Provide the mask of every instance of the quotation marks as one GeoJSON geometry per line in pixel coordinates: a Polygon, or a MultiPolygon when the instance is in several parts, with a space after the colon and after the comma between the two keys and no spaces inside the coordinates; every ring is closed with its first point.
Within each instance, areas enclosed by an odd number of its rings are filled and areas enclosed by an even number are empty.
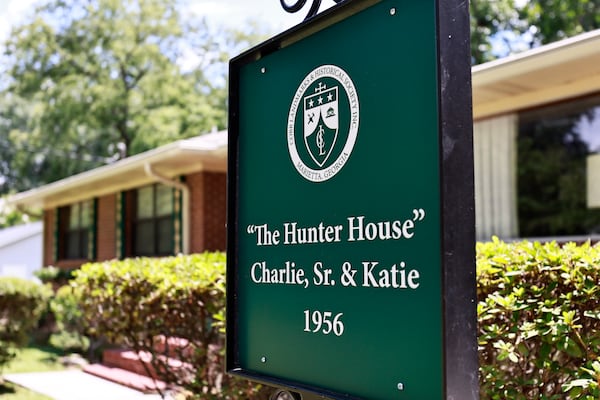
{"type": "Polygon", "coordinates": [[[413,209],[413,219],[415,222],[424,220],[426,214],[424,210],[420,208],[421,209],[413,209]]]}

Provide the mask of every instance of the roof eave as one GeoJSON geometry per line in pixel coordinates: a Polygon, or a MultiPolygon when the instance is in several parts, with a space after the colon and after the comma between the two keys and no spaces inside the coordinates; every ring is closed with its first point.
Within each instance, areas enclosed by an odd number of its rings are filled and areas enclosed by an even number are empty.
{"type": "Polygon", "coordinates": [[[600,68],[593,61],[595,57],[600,57],[600,30],[595,30],[574,37],[473,67],[472,71],[473,93],[473,118],[479,120],[502,114],[512,113],[524,109],[600,92],[600,68]],[[582,65],[581,71],[575,66],[582,65]]]}
{"type": "MultiPolygon", "coordinates": [[[[197,158],[198,162],[184,169],[175,170],[175,174],[181,174],[196,170],[217,170],[226,168],[227,151],[226,132],[218,132],[219,138],[210,133],[204,141],[191,139],[182,140],[162,146],[152,150],[129,157],[112,164],[99,167],[46,185],[13,195],[7,198],[7,203],[20,207],[44,208],[57,206],[71,202],[72,196],[65,197],[64,201],[56,200],[63,193],[69,193],[85,185],[88,189],[91,184],[105,182],[125,174],[142,171],[146,163],[152,165],[169,160],[176,160],[186,156],[197,158]]],[[[79,197],[84,198],[91,198],[106,194],[107,190],[113,192],[119,187],[111,187],[106,189],[99,185],[85,193],[81,193],[79,197]]],[[[121,185],[123,190],[130,189],[136,182],[121,185]]],[[[152,181],[152,177],[148,177],[147,181],[152,181]]]]}

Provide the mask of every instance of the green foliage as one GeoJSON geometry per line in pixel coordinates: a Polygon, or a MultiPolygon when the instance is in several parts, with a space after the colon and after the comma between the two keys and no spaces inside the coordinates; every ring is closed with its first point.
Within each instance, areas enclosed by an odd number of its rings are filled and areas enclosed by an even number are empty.
{"type": "Polygon", "coordinates": [[[506,46],[509,54],[548,43],[600,28],[600,0],[528,0],[524,1],[506,0],[470,0],[471,29],[471,44],[473,63],[478,64],[495,58],[500,55],[492,53],[492,40],[494,39],[506,46]]]}
{"type": "Polygon", "coordinates": [[[492,45],[490,39],[499,32],[504,31],[510,31],[519,34],[522,29],[522,21],[520,21],[514,0],[470,0],[471,49],[473,64],[479,64],[495,58],[492,52],[492,45]]]}
{"type": "Polygon", "coordinates": [[[495,238],[492,242],[477,244],[479,346],[481,393],[483,399],[565,399],[596,399],[600,394],[598,384],[600,377],[600,270],[600,247],[587,244],[579,246],[571,243],[561,247],[555,243],[544,244],[527,242],[507,244],[495,238]]]}
{"type": "MultiPolygon", "coordinates": [[[[10,205],[6,204],[4,197],[0,197],[0,229],[17,225],[32,222],[40,219],[38,215],[26,214],[23,213],[14,207],[10,205]]],[[[2,193],[2,175],[3,177],[2,167],[3,161],[0,153],[0,193],[2,193]]],[[[0,142],[2,141],[1,134],[0,136],[0,142]]],[[[2,146],[0,143],[0,149],[2,146]]]]}
{"type": "Polygon", "coordinates": [[[0,367],[9,362],[15,355],[15,350],[25,345],[28,338],[28,334],[35,328],[42,313],[47,308],[47,303],[52,294],[51,288],[33,282],[17,278],[0,278],[0,367]]]}
{"type": "Polygon", "coordinates": [[[41,269],[34,272],[34,275],[43,282],[45,283],[54,281],[54,280],[58,279],[61,270],[58,268],[54,266],[46,266],[41,269]]]}
{"type": "Polygon", "coordinates": [[[132,0],[50,0],[37,9],[29,20],[13,29],[5,44],[4,57],[0,59],[0,70],[4,75],[0,83],[0,175],[0,193],[11,189],[20,191],[75,174],[176,140],[206,133],[214,127],[221,129],[226,125],[226,79],[228,51],[256,39],[249,35],[210,28],[204,20],[182,13],[177,0],[150,1],[132,0]]]}
{"type": "Polygon", "coordinates": [[[600,0],[529,0],[525,5],[520,12],[521,18],[528,22],[530,32],[535,33],[531,41],[531,46],[538,44],[544,44],[570,37],[588,31],[594,30],[600,28],[600,0]]]}
{"type": "Polygon", "coordinates": [[[86,351],[89,346],[89,340],[84,334],[84,322],[81,309],[79,307],[78,299],[75,295],[71,286],[62,286],[56,293],[50,304],[50,308],[55,318],[58,331],[50,336],[49,343],[54,347],[66,351],[72,351],[81,352],[86,351]]]}
{"type": "Polygon", "coordinates": [[[28,345],[27,347],[21,348],[16,351],[16,357],[2,372],[6,374],[11,374],[35,372],[60,371],[65,369],[65,367],[61,361],[61,357],[64,354],[57,349],[51,347],[45,346],[28,345]]]}
{"type": "Polygon", "coordinates": [[[151,355],[152,367],[147,371],[168,383],[182,387],[207,399],[249,398],[260,389],[248,383],[224,375],[223,354],[224,339],[223,330],[223,321],[225,306],[225,255],[221,253],[205,253],[195,255],[164,258],[160,259],[142,258],[87,264],[77,271],[71,284],[79,299],[81,309],[90,334],[97,337],[103,337],[115,344],[122,345],[151,355]],[[163,354],[170,354],[185,363],[179,368],[169,367],[163,354]]]}
{"type": "Polygon", "coordinates": [[[69,269],[59,268],[51,265],[42,268],[34,272],[34,275],[44,283],[52,283],[61,286],[69,281],[73,277],[73,273],[76,269],[69,269]]]}

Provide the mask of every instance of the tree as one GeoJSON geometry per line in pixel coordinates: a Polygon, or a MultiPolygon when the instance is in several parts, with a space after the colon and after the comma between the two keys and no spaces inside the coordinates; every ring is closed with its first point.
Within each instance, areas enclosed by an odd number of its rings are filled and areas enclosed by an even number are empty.
{"type": "Polygon", "coordinates": [[[519,14],[515,6],[514,0],[470,0],[471,49],[472,61],[477,64],[492,60],[496,57],[492,51],[492,38],[502,32],[509,32],[520,34],[522,30],[522,22],[519,18],[519,14]]]}
{"type": "Polygon", "coordinates": [[[600,28],[600,0],[532,0],[525,3],[524,7],[520,10],[521,18],[525,20],[529,26],[529,31],[533,33],[532,37],[529,40],[530,47],[548,43],[600,28]]]}
{"type": "Polygon", "coordinates": [[[40,219],[40,215],[25,214],[16,208],[6,204],[5,198],[0,197],[0,229],[2,229],[16,225],[22,224],[38,220],[40,219]]]}
{"type": "Polygon", "coordinates": [[[552,42],[584,32],[600,28],[600,0],[470,0],[471,22],[471,43],[473,62],[477,64],[505,55],[552,42]],[[500,54],[493,52],[492,42],[503,44],[507,54],[500,54]]]}
{"type": "Polygon", "coordinates": [[[6,100],[0,107],[0,154],[2,158],[0,190],[22,189],[53,181],[175,140],[205,133],[214,128],[224,128],[226,123],[225,63],[229,57],[221,45],[229,46],[241,38],[229,32],[213,32],[203,20],[183,16],[176,0],[147,1],[141,0],[52,0],[37,9],[34,17],[23,25],[15,28],[6,43],[3,64],[0,69],[8,77],[0,87],[6,100]],[[193,67],[186,67],[182,60],[193,60],[193,67]],[[20,119],[18,113],[28,116],[25,122],[20,119]]]}

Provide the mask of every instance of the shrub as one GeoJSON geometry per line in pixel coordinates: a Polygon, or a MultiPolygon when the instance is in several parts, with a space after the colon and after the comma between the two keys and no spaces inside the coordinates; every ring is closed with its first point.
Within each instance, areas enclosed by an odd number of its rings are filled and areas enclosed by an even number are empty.
{"type": "Polygon", "coordinates": [[[485,399],[597,399],[600,395],[598,384],[600,379],[600,247],[585,244],[580,247],[572,243],[560,247],[556,242],[543,244],[527,242],[508,244],[495,239],[491,242],[477,244],[479,344],[481,395],[485,399]]]}
{"type": "Polygon", "coordinates": [[[51,283],[54,288],[57,289],[68,283],[72,279],[75,269],[66,269],[60,268],[53,266],[46,266],[34,272],[34,275],[44,283],[51,283]]]}
{"type": "Polygon", "coordinates": [[[17,278],[0,278],[0,368],[14,358],[16,349],[27,344],[28,334],[36,327],[38,320],[45,309],[52,292],[50,288],[30,281],[17,278]]]}
{"type": "Polygon", "coordinates": [[[225,306],[225,255],[221,253],[205,253],[196,255],[162,258],[141,258],[84,265],[71,283],[79,299],[85,321],[91,334],[105,337],[112,343],[129,347],[138,352],[146,352],[151,355],[151,368],[146,371],[166,382],[186,389],[206,399],[252,398],[260,390],[257,386],[226,376],[223,367],[223,353],[224,339],[222,322],[225,306]],[[170,354],[184,362],[176,367],[169,366],[164,354],[170,354]]]}
{"type": "Polygon", "coordinates": [[[59,349],[67,351],[84,352],[89,346],[89,340],[84,334],[84,322],[81,309],[80,309],[78,300],[73,291],[73,288],[69,286],[62,286],[56,293],[50,304],[50,309],[55,317],[57,332],[51,335],[49,341],[51,345],[59,349]]]}
{"type": "Polygon", "coordinates": [[[54,266],[46,266],[34,272],[34,275],[44,283],[48,283],[53,281],[57,279],[60,273],[60,269],[54,266]]]}

